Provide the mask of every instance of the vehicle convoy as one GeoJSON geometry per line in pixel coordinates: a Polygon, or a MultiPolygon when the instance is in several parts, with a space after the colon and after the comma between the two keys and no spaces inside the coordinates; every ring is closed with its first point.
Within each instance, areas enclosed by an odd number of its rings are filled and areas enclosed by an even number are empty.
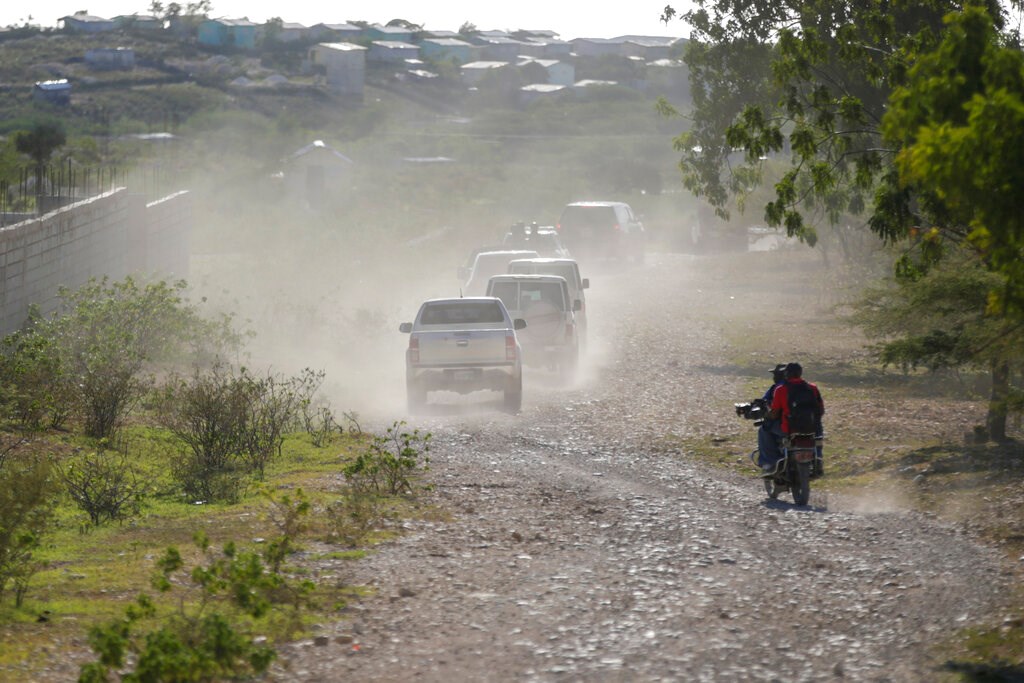
{"type": "MultiPolygon", "coordinates": [[[[783,439],[781,447],[782,457],[776,464],[774,471],[762,475],[763,486],[769,498],[774,499],[781,493],[787,491],[791,492],[795,505],[804,506],[809,502],[811,473],[821,467],[821,443],[824,435],[809,432],[788,434],[783,439]]],[[[770,410],[763,399],[759,398],[749,402],[734,404],[737,415],[746,419],[754,420],[754,425],[760,428],[761,422],[770,410]]],[[[758,466],[759,450],[755,448],[750,455],[753,465],[758,466]]]]}
{"type": "Polygon", "coordinates": [[[429,391],[451,391],[463,394],[484,390],[503,392],[504,408],[514,412],[520,410],[522,397],[522,350],[516,332],[527,327],[524,320],[511,318],[502,301],[493,297],[431,299],[422,304],[413,322],[401,323],[399,330],[410,335],[406,356],[406,383],[409,412],[415,412],[426,406],[429,391]]]}
{"type": "Polygon", "coordinates": [[[467,272],[463,267],[458,270],[458,277],[464,281],[461,293],[465,296],[470,297],[484,296],[490,276],[506,273],[510,260],[525,258],[535,258],[540,255],[534,250],[517,250],[503,249],[494,251],[484,251],[476,254],[471,268],[467,272]]]}
{"type": "Polygon", "coordinates": [[[602,257],[631,258],[638,263],[644,260],[646,244],[646,234],[643,224],[627,203],[614,201],[582,201],[568,204],[563,210],[556,226],[563,243],[577,257],[602,257]]]}
{"type": "Polygon", "coordinates": [[[589,279],[581,277],[578,263],[572,258],[535,258],[533,259],[517,259],[510,262],[508,268],[509,274],[534,274],[555,275],[563,277],[566,281],[569,292],[569,298],[573,305],[579,342],[581,351],[585,350],[587,338],[587,306],[585,292],[590,286],[589,279]],[[580,302],[577,307],[576,301],[580,302]]]}
{"type": "Polygon", "coordinates": [[[513,317],[525,320],[528,326],[520,336],[523,352],[524,363],[529,366],[541,366],[558,372],[570,379],[576,371],[579,355],[579,337],[577,333],[573,300],[569,296],[568,287],[564,278],[553,275],[498,275],[490,279],[486,294],[499,298],[513,317]]]}

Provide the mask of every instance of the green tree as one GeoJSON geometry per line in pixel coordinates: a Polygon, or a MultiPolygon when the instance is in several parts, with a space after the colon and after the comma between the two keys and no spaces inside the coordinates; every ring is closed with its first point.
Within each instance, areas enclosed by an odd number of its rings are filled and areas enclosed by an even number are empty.
{"type": "Polygon", "coordinates": [[[894,277],[882,284],[868,288],[856,305],[852,320],[876,340],[873,350],[883,365],[893,365],[906,370],[922,367],[932,371],[970,369],[988,372],[992,379],[986,426],[991,437],[999,442],[1005,439],[1007,412],[1014,399],[1010,381],[1011,369],[1024,360],[1024,325],[989,305],[990,293],[1000,287],[1004,278],[989,270],[975,251],[969,248],[959,248],[929,270],[915,278],[894,277]]]}
{"type": "MultiPolygon", "coordinates": [[[[890,243],[906,237],[911,227],[921,224],[921,211],[940,209],[903,186],[894,162],[898,149],[885,144],[880,126],[893,90],[905,84],[908,70],[918,57],[933,50],[944,30],[943,16],[962,7],[951,0],[891,4],[880,0],[849,4],[825,0],[789,0],[779,3],[730,0],[700,0],[684,17],[695,29],[686,51],[694,99],[693,127],[676,140],[685,185],[725,213],[727,200],[761,181],[765,158],[789,159],[775,183],[775,198],[764,207],[766,221],[812,244],[816,241],[815,223],[838,221],[868,211],[871,230],[890,243]]],[[[1003,18],[998,3],[987,0],[982,10],[999,27],[1003,18]]],[[[677,13],[668,6],[662,18],[670,21],[677,13]]]]}
{"type": "Polygon", "coordinates": [[[886,140],[899,151],[895,160],[902,191],[924,197],[937,230],[957,241],[965,239],[981,252],[987,266],[1005,277],[992,288],[1000,300],[995,305],[1007,304],[1018,313],[1024,313],[1024,213],[1021,209],[1021,193],[1024,189],[1024,56],[1018,46],[1006,46],[989,14],[973,6],[961,13],[949,14],[941,41],[935,50],[920,55],[909,71],[905,83],[895,90],[882,122],[886,140]]]}
{"type": "Polygon", "coordinates": [[[18,152],[29,156],[32,160],[35,177],[37,204],[37,210],[41,209],[41,199],[43,195],[43,181],[46,165],[55,151],[66,143],[66,135],[63,128],[59,123],[51,122],[36,122],[29,131],[19,131],[15,136],[15,146],[18,152]]]}

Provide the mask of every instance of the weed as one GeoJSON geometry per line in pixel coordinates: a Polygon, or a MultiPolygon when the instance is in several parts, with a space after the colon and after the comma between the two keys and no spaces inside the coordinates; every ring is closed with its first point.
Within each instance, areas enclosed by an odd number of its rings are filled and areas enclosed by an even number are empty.
{"type": "Polygon", "coordinates": [[[414,489],[412,481],[417,472],[428,469],[431,433],[421,434],[417,428],[410,432],[404,429],[406,422],[394,422],[383,435],[377,435],[361,454],[343,467],[343,473],[347,482],[354,492],[394,495],[413,493],[414,489]]]}

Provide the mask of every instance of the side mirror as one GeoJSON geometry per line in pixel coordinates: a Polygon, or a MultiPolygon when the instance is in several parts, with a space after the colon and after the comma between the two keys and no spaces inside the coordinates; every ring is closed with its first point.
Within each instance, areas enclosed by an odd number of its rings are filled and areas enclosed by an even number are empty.
{"type": "Polygon", "coordinates": [[[457,267],[457,279],[464,281],[468,279],[470,274],[470,268],[463,266],[457,267]]]}
{"type": "Polygon", "coordinates": [[[513,322],[513,326],[516,331],[521,330],[527,328],[527,321],[521,318],[516,318],[513,322]]]}
{"type": "Polygon", "coordinates": [[[399,331],[402,333],[411,333],[412,329],[412,323],[408,322],[402,322],[399,327],[399,331]]]}
{"type": "Polygon", "coordinates": [[[574,312],[578,312],[582,310],[582,301],[578,299],[576,299],[573,303],[573,310],[574,312]]]}
{"type": "Polygon", "coordinates": [[[582,289],[588,289],[590,286],[589,278],[583,278],[582,281],[582,289]]]}

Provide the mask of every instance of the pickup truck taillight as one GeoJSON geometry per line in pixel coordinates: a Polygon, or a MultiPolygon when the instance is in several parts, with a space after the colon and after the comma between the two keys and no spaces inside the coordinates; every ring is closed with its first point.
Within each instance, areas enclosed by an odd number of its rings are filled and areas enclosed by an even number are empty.
{"type": "Polygon", "coordinates": [[[571,323],[567,323],[565,329],[565,337],[568,339],[572,339],[575,330],[575,326],[571,323]]]}
{"type": "Polygon", "coordinates": [[[615,225],[614,223],[613,229],[618,232],[619,231],[621,231],[621,227],[617,222],[615,225]]]}
{"type": "Polygon", "coordinates": [[[414,364],[419,363],[420,357],[419,338],[415,336],[410,336],[409,347],[409,361],[414,364]]]}
{"type": "Polygon", "coordinates": [[[506,358],[507,361],[515,361],[517,356],[516,347],[516,338],[512,333],[505,336],[506,358]]]}

